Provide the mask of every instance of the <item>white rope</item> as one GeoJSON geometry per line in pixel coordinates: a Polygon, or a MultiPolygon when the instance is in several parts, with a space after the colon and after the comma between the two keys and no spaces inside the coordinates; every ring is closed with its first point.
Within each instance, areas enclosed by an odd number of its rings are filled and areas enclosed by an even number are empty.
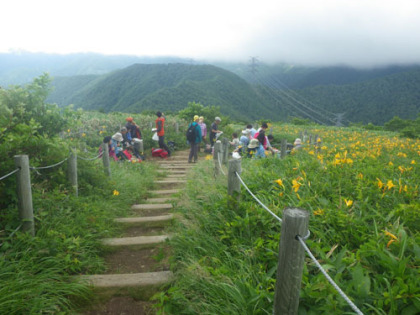
{"type": "Polygon", "coordinates": [[[275,218],[281,223],[282,223],[282,219],[275,214],[260,201],[249,189],[240,176],[236,171],[235,173],[236,175],[242,184],[252,197],[267,211],[275,218]]]}
{"type": "Polygon", "coordinates": [[[222,174],[226,176],[226,175],[223,170],[220,159],[220,154],[219,153],[221,152],[217,152],[219,166],[222,173],[222,174]]]}
{"type": "Polygon", "coordinates": [[[20,168],[18,168],[8,174],[1,177],[0,180],[0,181],[12,175],[20,170],[20,168]]]}
{"type": "Polygon", "coordinates": [[[303,239],[298,234],[297,238],[308,254],[312,260],[327,279],[330,283],[344,299],[357,314],[362,315],[364,314],[357,307],[346,295],[333,280],[328,274],[322,267],[318,261],[316,259],[305,243],[303,239]]]}
{"type": "Polygon", "coordinates": [[[100,154],[95,157],[91,158],[85,158],[80,156],[76,156],[78,157],[76,158],[87,161],[91,161],[95,160],[99,158],[103,155],[103,152],[100,153],[100,154]]]}
{"type": "Polygon", "coordinates": [[[54,167],[59,165],[63,163],[67,160],[68,160],[68,157],[63,160],[55,164],[49,166],[41,167],[30,167],[30,169],[35,170],[46,169],[54,167]]]}

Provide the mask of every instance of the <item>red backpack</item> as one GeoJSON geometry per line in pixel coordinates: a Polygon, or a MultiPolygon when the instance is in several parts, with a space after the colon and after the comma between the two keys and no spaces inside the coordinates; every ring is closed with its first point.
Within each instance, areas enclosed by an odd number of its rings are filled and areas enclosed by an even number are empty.
{"type": "Polygon", "coordinates": [[[168,154],[168,152],[160,148],[155,148],[157,149],[152,148],[152,155],[153,157],[157,157],[166,158],[168,154]]]}

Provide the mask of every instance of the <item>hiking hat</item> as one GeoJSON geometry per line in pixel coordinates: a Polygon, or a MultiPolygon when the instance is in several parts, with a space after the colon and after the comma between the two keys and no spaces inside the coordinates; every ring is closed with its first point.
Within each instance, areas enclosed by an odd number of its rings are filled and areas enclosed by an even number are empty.
{"type": "Polygon", "coordinates": [[[131,117],[127,117],[126,120],[128,122],[133,122],[133,118],[131,117]]]}
{"type": "Polygon", "coordinates": [[[204,121],[204,117],[202,116],[200,116],[199,119],[204,121]]]}
{"type": "Polygon", "coordinates": [[[197,115],[195,115],[193,120],[195,120],[193,121],[199,120],[199,116],[197,115]]]}
{"type": "Polygon", "coordinates": [[[301,144],[301,139],[300,138],[296,138],[295,142],[294,140],[294,145],[298,145],[301,144]]]}
{"type": "Polygon", "coordinates": [[[250,144],[249,143],[248,148],[252,149],[258,147],[260,143],[259,143],[258,139],[251,139],[250,144]]]}
{"type": "Polygon", "coordinates": [[[221,123],[221,118],[219,117],[215,117],[215,121],[220,121],[221,123]]]}
{"type": "Polygon", "coordinates": [[[122,134],[120,133],[115,133],[112,137],[112,139],[118,141],[118,142],[122,142],[123,140],[122,134]]]}
{"type": "Polygon", "coordinates": [[[125,132],[128,130],[127,129],[126,127],[123,127],[119,130],[122,132],[126,131],[125,132]]]}

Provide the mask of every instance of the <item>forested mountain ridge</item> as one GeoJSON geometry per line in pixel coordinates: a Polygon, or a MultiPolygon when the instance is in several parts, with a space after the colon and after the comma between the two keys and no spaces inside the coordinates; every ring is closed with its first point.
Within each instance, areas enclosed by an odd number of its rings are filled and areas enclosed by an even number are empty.
{"type": "Polygon", "coordinates": [[[134,112],[140,112],[146,109],[156,109],[176,111],[185,108],[189,102],[195,101],[205,105],[220,106],[223,114],[230,115],[238,119],[263,118],[272,117],[273,113],[268,109],[264,99],[257,94],[250,84],[231,72],[209,65],[163,64],[148,65],[144,64],[136,64],[103,76],[59,77],[53,80],[54,90],[49,97],[48,101],[63,105],[73,104],[78,107],[90,110],[134,112]]]}
{"type": "Polygon", "coordinates": [[[402,72],[359,83],[344,85],[321,85],[295,91],[315,104],[322,104],[323,107],[334,113],[345,113],[345,118],[353,122],[372,123],[381,125],[390,120],[395,116],[398,116],[405,119],[415,119],[420,112],[420,70],[414,70],[412,71],[402,72]]]}

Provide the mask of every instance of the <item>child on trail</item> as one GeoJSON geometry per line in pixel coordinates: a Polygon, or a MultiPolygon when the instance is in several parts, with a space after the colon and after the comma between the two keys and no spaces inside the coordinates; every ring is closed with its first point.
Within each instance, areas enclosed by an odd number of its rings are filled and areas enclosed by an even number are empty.
{"type": "Polygon", "coordinates": [[[231,146],[232,145],[234,148],[234,150],[237,149],[238,145],[239,147],[240,141],[238,137],[237,133],[233,133],[232,136],[232,141],[229,142],[231,146]]]}

